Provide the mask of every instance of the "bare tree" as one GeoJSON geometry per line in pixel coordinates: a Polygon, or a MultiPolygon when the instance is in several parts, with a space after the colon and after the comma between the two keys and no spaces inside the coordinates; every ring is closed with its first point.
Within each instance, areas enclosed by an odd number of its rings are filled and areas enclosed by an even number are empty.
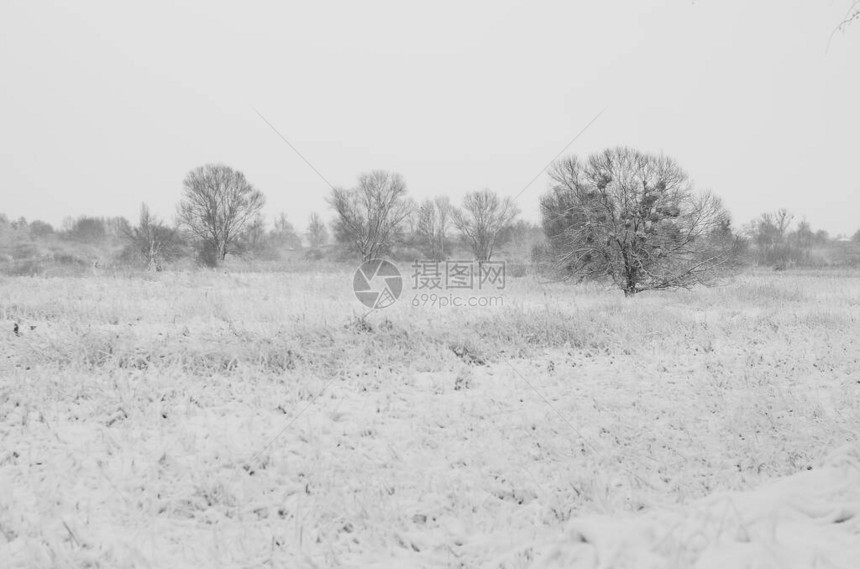
{"type": "Polygon", "coordinates": [[[243,253],[258,253],[265,249],[266,245],[266,225],[264,216],[258,213],[250,222],[245,225],[238,238],[236,244],[239,251],[243,253]]]}
{"type": "Polygon", "coordinates": [[[793,245],[802,249],[807,249],[811,247],[815,239],[815,235],[811,228],[811,224],[805,220],[803,220],[798,223],[796,228],[787,236],[793,245]]]}
{"type": "Polygon", "coordinates": [[[108,217],[102,219],[104,226],[107,238],[111,240],[122,239],[127,234],[131,224],[128,219],[120,216],[118,217],[108,217]]]}
{"type": "Polygon", "coordinates": [[[410,203],[406,199],[406,184],[400,174],[377,170],[360,176],[358,186],[350,190],[339,188],[334,188],[328,201],[338,215],[335,224],[335,235],[338,241],[345,244],[360,255],[364,261],[376,258],[389,251],[401,230],[401,225],[410,213],[410,203]]]}
{"type": "Polygon", "coordinates": [[[423,253],[433,260],[441,260],[445,258],[447,246],[447,234],[451,219],[452,207],[448,198],[443,195],[432,200],[427,199],[418,206],[416,212],[416,223],[414,231],[417,243],[423,253]]]}
{"type": "Polygon", "coordinates": [[[247,226],[253,223],[265,203],[264,195],[247,182],[243,173],[234,170],[223,164],[208,164],[190,171],[185,179],[182,200],[179,206],[178,216],[181,223],[185,226],[209,248],[214,255],[214,262],[223,261],[229,251],[247,226]]]}
{"type": "Polygon", "coordinates": [[[753,226],[754,230],[753,238],[756,244],[761,247],[767,247],[780,245],[784,243],[788,234],[794,215],[783,208],[773,212],[768,212],[763,214],[755,221],[753,226]]]}
{"type": "Polygon", "coordinates": [[[487,189],[470,193],[465,196],[462,209],[454,209],[452,217],[454,224],[478,261],[487,261],[491,259],[496,246],[501,245],[501,238],[506,235],[510,235],[509,228],[519,214],[519,209],[510,198],[502,198],[497,194],[487,189]]]}
{"type": "MultiPolygon", "coordinates": [[[[755,247],[755,261],[761,264],[770,265],[779,270],[803,261],[804,253],[792,237],[790,229],[795,216],[783,208],[772,212],[765,213],[751,223],[748,233],[751,240],[755,247]]],[[[807,229],[801,224],[801,230],[807,229]]]]}
{"type": "Polygon", "coordinates": [[[628,296],[647,290],[676,288],[711,283],[737,262],[741,241],[732,234],[730,217],[718,198],[709,193],[695,193],[686,173],[671,159],[621,147],[593,155],[584,163],[574,156],[555,163],[550,172],[553,187],[540,201],[545,234],[549,243],[549,252],[556,269],[563,277],[608,278],[628,296]]]}
{"type": "Polygon", "coordinates": [[[293,249],[301,249],[301,240],[292,224],[288,220],[286,214],[282,212],[275,220],[273,229],[269,235],[272,242],[278,246],[293,249]]]}
{"type": "Polygon", "coordinates": [[[154,271],[161,270],[163,262],[178,254],[181,239],[175,230],[166,226],[151,213],[147,205],[141,204],[138,226],[134,227],[129,226],[123,230],[124,236],[128,243],[132,253],[141,260],[147,270],[154,271]]]}
{"type": "Polygon", "coordinates": [[[328,242],[329,236],[327,228],[321,217],[315,212],[310,214],[306,235],[310,248],[313,249],[317,249],[327,244],[328,242]]]}

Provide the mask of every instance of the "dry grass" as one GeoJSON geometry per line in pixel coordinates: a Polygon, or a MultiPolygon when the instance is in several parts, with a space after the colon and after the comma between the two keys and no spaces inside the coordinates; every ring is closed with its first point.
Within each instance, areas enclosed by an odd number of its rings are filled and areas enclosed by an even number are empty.
{"type": "Polygon", "coordinates": [[[27,567],[208,567],[385,566],[484,566],[561,529],[569,518],[586,513],[616,514],[683,502],[721,490],[740,490],[805,469],[837,446],[857,441],[860,430],[860,272],[749,274],[722,288],[626,298],[600,288],[541,284],[529,278],[510,280],[503,309],[414,309],[407,301],[365,318],[350,289],[351,275],[345,272],[270,274],[170,273],[147,277],[71,279],[4,278],[0,289],[0,558],[27,567]],[[21,336],[11,334],[12,321],[20,322],[21,336]]]}

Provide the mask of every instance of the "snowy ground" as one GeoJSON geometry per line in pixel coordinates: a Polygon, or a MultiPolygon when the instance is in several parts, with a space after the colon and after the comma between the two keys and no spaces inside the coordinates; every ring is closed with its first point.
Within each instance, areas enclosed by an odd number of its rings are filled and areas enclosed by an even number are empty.
{"type": "Polygon", "coordinates": [[[723,567],[858,567],[860,557],[860,273],[755,274],[723,288],[625,298],[618,292],[538,283],[528,277],[510,281],[503,308],[459,309],[413,308],[405,301],[361,320],[349,274],[243,274],[193,273],[140,278],[2,279],[0,287],[0,566],[5,567],[723,567]],[[11,334],[12,321],[20,322],[21,336],[11,334]]]}

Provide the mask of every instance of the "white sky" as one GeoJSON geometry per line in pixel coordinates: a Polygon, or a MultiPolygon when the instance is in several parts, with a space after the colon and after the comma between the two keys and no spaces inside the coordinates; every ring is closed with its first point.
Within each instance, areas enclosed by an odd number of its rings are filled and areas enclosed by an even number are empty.
{"type": "MultiPolygon", "coordinates": [[[[329,188],[252,110],[257,107],[333,185],[351,186],[359,173],[380,167],[401,172],[416,199],[446,193],[458,202],[464,193],[485,187],[515,196],[603,107],[608,109],[568,151],[584,155],[618,143],[670,154],[691,174],[698,186],[721,195],[740,225],[763,211],[784,207],[835,235],[860,230],[860,24],[828,40],[851,0],[696,0],[424,2],[144,2],[134,7],[114,1],[61,3],[2,0],[0,12],[0,212],[58,224],[67,215],[124,215],[134,220],[141,200],[162,216],[172,220],[185,172],[207,162],[222,161],[240,170],[267,196],[267,219],[284,210],[299,229],[313,210],[331,218],[324,200],[329,188]]],[[[548,182],[542,176],[518,200],[527,218],[538,221],[537,203],[548,182]]]]}

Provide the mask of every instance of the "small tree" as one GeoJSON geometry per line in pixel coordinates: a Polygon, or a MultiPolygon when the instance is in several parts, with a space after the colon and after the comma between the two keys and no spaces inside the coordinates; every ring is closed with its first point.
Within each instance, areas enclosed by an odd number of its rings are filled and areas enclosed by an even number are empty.
{"type": "Polygon", "coordinates": [[[803,220],[798,223],[796,229],[789,234],[789,240],[792,244],[792,245],[801,249],[807,249],[811,247],[815,239],[815,235],[809,222],[805,220],[803,220]]]}
{"type": "Polygon", "coordinates": [[[829,233],[825,230],[821,229],[821,230],[816,231],[814,241],[815,245],[825,245],[830,242],[830,237],[829,233]]]}
{"type": "Polygon", "coordinates": [[[757,246],[763,249],[782,245],[785,241],[792,222],[794,218],[793,214],[789,213],[786,209],[782,208],[774,212],[768,212],[761,215],[754,225],[755,232],[754,241],[757,246]]]}
{"type": "Polygon", "coordinates": [[[710,284],[736,262],[741,242],[733,235],[729,216],[718,198],[709,193],[695,194],[686,173],[670,158],[643,153],[629,148],[615,148],[593,155],[584,163],[573,157],[556,162],[550,172],[553,185],[541,201],[541,212],[550,255],[556,270],[564,277],[578,276],[594,279],[608,278],[628,296],[647,290],[685,288],[698,284],[710,284]]]}
{"type": "Polygon", "coordinates": [[[247,223],[239,236],[237,240],[235,249],[241,253],[248,253],[255,254],[264,250],[267,244],[266,241],[267,234],[266,230],[265,217],[261,214],[257,214],[254,219],[247,223]]]}
{"type": "Polygon", "coordinates": [[[101,219],[104,225],[107,238],[111,240],[116,240],[124,238],[131,226],[129,220],[123,217],[108,217],[101,219]]]}
{"type": "Polygon", "coordinates": [[[273,245],[282,248],[297,249],[301,249],[301,240],[292,224],[288,220],[286,214],[282,212],[275,220],[274,227],[269,234],[269,238],[273,245]]]}
{"type": "Polygon", "coordinates": [[[5,214],[0,213],[0,245],[6,245],[10,243],[14,240],[17,241],[20,237],[19,233],[16,227],[16,222],[10,222],[8,218],[5,214]]]}
{"type": "Polygon", "coordinates": [[[510,198],[500,198],[495,192],[486,189],[470,193],[465,196],[462,209],[454,209],[452,218],[463,239],[471,250],[476,260],[481,261],[489,261],[494,253],[496,247],[502,244],[501,238],[510,234],[509,229],[520,211],[510,198]]]}
{"type": "Polygon", "coordinates": [[[417,244],[421,251],[432,260],[444,260],[448,246],[447,234],[451,219],[452,207],[448,198],[443,195],[432,200],[427,199],[418,206],[416,212],[416,222],[414,231],[417,244]]]}
{"type": "Polygon", "coordinates": [[[163,262],[178,256],[181,245],[181,238],[175,230],[166,226],[151,213],[147,205],[141,204],[138,226],[134,227],[129,226],[124,231],[124,236],[128,243],[131,252],[140,259],[145,268],[150,271],[162,270],[163,262]]]}
{"type": "Polygon", "coordinates": [[[410,213],[410,205],[406,198],[406,184],[400,174],[377,170],[360,176],[358,186],[350,190],[339,188],[334,188],[328,201],[338,215],[334,226],[336,239],[357,253],[364,261],[377,258],[388,252],[401,231],[401,225],[410,213]]]}
{"type": "Polygon", "coordinates": [[[766,212],[753,221],[748,231],[755,248],[755,258],[758,263],[771,266],[778,270],[783,270],[789,266],[801,263],[808,262],[807,239],[810,246],[815,242],[815,237],[808,222],[801,221],[796,230],[790,230],[795,216],[784,208],[771,212],[766,212]]]}
{"type": "Polygon", "coordinates": [[[318,213],[313,212],[310,216],[306,234],[310,248],[313,249],[318,249],[328,243],[329,236],[327,227],[318,213]]]}
{"type": "Polygon", "coordinates": [[[223,261],[230,249],[237,241],[247,227],[252,224],[262,209],[265,202],[264,195],[247,182],[243,173],[234,170],[223,164],[208,164],[190,171],[183,182],[183,193],[178,212],[179,221],[204,243],[204,247],[212,253],[214,262],[223,261]]]}
{"type": "Polygon", "coordinates": [[[21,243],[29,242],[32,237],[32,233],[30,225],[24,217],[20,217],[16,220],[11,221],[4,215],[0,213],[0,244],[13,241],[21,243]]]}

